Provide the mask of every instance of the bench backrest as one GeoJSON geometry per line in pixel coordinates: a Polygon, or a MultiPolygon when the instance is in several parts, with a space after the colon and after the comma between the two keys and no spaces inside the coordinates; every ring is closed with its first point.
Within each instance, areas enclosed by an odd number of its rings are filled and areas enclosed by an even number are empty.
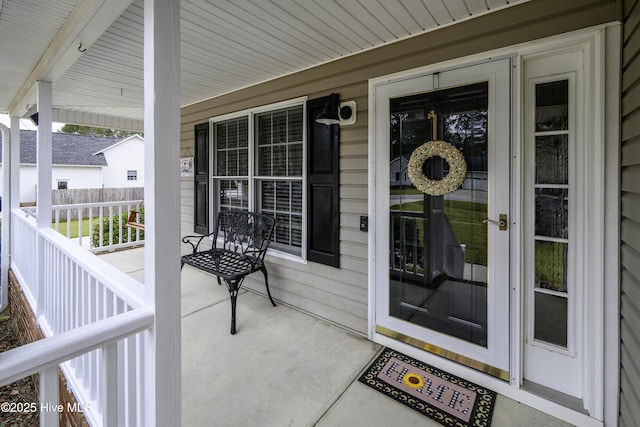
{"type": "Polygon", "coordinates": [[[229,250],[249,256],[262,263],[269,245],[275,226],[275,222],[274,218],[262,214],[243,211],[222,211],[218,214],[214,239],[214,247],[229,250]]]}

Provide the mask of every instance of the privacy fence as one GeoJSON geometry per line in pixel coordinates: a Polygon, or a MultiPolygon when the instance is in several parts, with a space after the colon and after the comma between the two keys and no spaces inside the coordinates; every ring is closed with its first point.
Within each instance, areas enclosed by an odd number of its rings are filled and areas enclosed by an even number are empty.
{"type": "MultiPolygon", "coordinates": [[[[104,188],[80,189],[52,190],[52,205],[56,206],[61,205],[84,205],[97,203],[118,202],[123,201],[144,200],[144,187],[131,187],[129,188],[104,188]]],[[[78,211],[74,209],[67,211],[61,209],[59,221],[65,221],[78,219],[77,215],[78,211]]],[[[99,212],[97,210],[93,212],[92,216],[98,216],[99,212]]],[[[87,217],[85,212],[85,218],[87,217]]]]}

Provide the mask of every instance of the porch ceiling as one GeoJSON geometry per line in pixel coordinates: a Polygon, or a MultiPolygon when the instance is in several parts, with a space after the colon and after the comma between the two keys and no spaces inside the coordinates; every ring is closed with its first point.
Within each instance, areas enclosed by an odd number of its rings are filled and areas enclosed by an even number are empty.
{"type": "MultiPolygon", "coordinates": [[[[447,25],[522,3],[529,0],[366,0],[359,1],[345,0],[322,1],[313,0],[181,0],[181,86],[182,106],[190,104],[419,34],[447,25]]],[[[34,81],[48,80],[53,82],[54,121],[136,128],[143,120],[143,0],[109,0],[109,8],[105,7],[105,0],[84,1],[72,0],[0,0],[0,111],[22,116],[26,114],[27,106],[35,103],[34,81]],[[80,42],[87,51],[79,53],[80,42]]]]}

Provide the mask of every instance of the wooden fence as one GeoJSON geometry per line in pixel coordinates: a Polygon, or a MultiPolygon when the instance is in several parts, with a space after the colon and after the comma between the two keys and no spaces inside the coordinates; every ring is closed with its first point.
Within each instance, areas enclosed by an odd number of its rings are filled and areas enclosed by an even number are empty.
{"type": "MultiPolygon", "coordinates": [[[[52,205],[74,205],[94,203],[115,202],[137,200],[144,200],[144,187],[131,187],[129,188],[105,188],[83,189],[52,190],[52,205]]],[[[77,219],[77,210],[71,210],[69,215],[71,220],[77,219]]],[[[67,212],[62,211],[60,220],[67,221],[67,212]]],[[[92,215],[97,216],[97,211],[92,215]]]]}

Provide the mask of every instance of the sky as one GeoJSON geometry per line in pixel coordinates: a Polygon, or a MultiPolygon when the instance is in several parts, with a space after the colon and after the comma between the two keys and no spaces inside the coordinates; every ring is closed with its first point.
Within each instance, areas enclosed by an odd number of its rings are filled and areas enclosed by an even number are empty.
{"type": "MultiPolygon", "coordinates": [[[[36,130],[36,126],[28,119],[20,119],[20,129],[25,130],[36,130]]],[[[0,122],[10,128],[10,116],[6,114],[0,114],[0,122]]],[[[62,123],[53,123],[52,131],[57,133],[64,124],[62,123]]]]}

